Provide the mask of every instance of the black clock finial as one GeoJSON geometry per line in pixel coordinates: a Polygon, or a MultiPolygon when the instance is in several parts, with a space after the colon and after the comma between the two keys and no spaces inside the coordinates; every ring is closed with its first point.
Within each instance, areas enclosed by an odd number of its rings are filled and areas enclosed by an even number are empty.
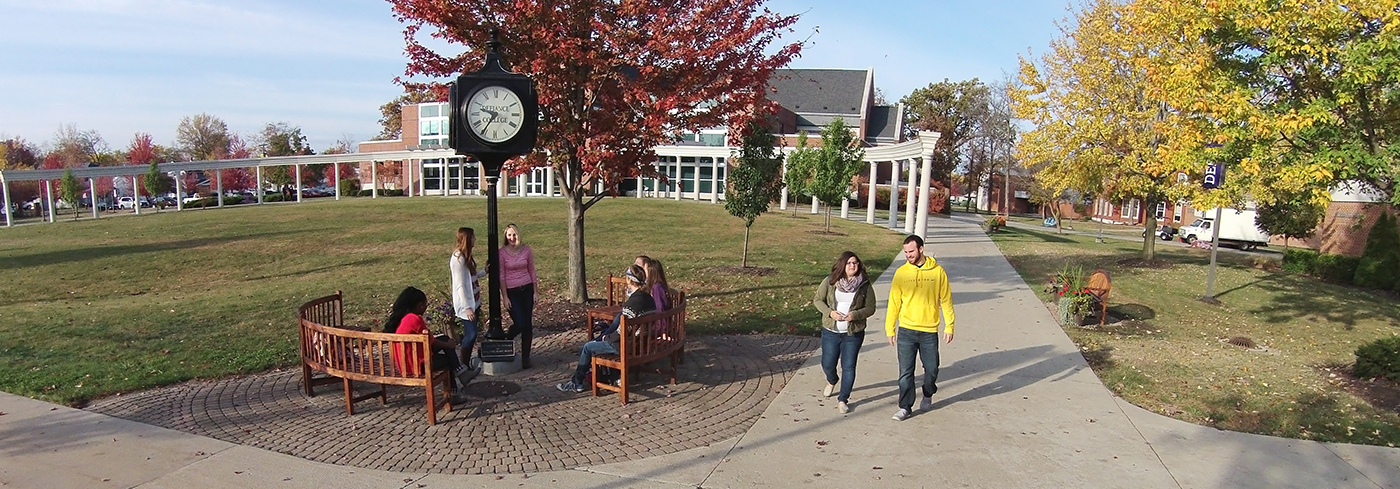
{"type": "Polygon", "coordinates": [[[488,50],[482,71],[493,70],[497,70],[503,72],[510,72],[510,68],[501,55],[501,48],[502,44],[499,39],[499,28],[494,26],[489,29],[490,35],[490,39],[487,43],[488,50]]]}

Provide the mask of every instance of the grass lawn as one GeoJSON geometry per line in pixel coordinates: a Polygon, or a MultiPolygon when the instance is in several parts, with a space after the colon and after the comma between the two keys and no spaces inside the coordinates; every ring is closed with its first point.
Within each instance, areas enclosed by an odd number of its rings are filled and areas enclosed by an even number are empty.
{"type": "MultiPolygon", "coordinates": [[[[1124,320],[1101,329],[1064,327],[1106,385],[1117,394],[1144,408],[1183,420],[1229,430],[1315,440],[1393,446],[1400,444],[1400,416],[1394,404],[1375,406],[1356,394],[1358,385],[1347,375],[1357,347],[1374,339],[1400,334],[1400,305],[1391,297],[1278,271],[1262,258],[1221,254],[1215,286],[1219,307],[1197,300],[1204,294],[1209,260],[1209,251],[1159,246],[1157,256],[1167,265],[1155,268],[1131,266],[1140,251],[1141,243],[1113,240],[1097,244],[1091,236],[1057,235],[1052,231],[1005,228],[992,237],[1027,283],[1038,290],[1065,264],[1082,266],[1086,274],[1100,267],[1109,271],[1113,279],[1109,315],[1124,320]],[[1255,351],[1221,341],[1243,336],[1264,347],[1255,351]]],[[[1040,291],[1043,300],[1052,301],[1053,295],[1040,291]]]]}
{"type": "MultiPolygon", "coordinates": [[[[408,284],[418,286],[435,298],[446,298],[450,283],[447,262],[457,226],[477,228],[479,262],[486,258],[485,200],[481,198],[362,198],[175,212],[23,226],[0,230],[0,283],[9,284],[0,314],[0,390],[66,404],[80,404],[94,397],[184,381],[254,372],[296,364],[295,306],[341,289],[346,296],[348,323],[378,325],[398,291],[408,284]]],[[[820,215],[773,212],[758,219],[752,230],[749,264],[777,270],[765,276],[729,274],[718,268],[739,265],[744,228],[740,219],[729,216],[719,204],[620,198],[601,201],[586,214],[587,266],[591,297],[599,297],[606,273],[619,272],[640,253],[663,260],[672,283],[691,294],[687,325],[697,334],[759,331],[810,334],[819,329],[818,314],[807,305],[817,284],[842,250],[854,250],[876,271],[885,268],[898,251],[902,235],[855,222],[832,219],[833,236],[811,233],[822,226],[820,215]]],[[[566,211],[562,200],[509,198],[500,200],[501,224],[519,223],[524,241],[534,248],[542,284],[541,301],[557,301],[564,296],[566,211]]]]}

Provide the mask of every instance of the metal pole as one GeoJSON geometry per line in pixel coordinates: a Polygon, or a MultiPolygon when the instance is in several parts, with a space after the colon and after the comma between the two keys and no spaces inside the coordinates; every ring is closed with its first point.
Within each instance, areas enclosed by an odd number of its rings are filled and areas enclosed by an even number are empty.
{"type": "Polygon", "coordinates": [[[1211,241],[1212,245],[1210,265],[1208,273],[1206,292],[1204,298],[1210,300],[1214,300],[1213,289],[1216,275],[1217,257],[1219,246],[1219,231],[1221,226],[1222,212],[1222,207],[1218,206],[1212,226],[1212,236],[1211,241]]]}
{"type": "MultiPolygon", "coordinates": [[[[501,300],[500,294],[498,228],[498,194],[496,186],[500,184],[499,173],[493,174],[489,171],[485,178],[487,183],[488,241],[488,286],[489,322],[485,337],[491,339],[504,339],[504,333],[501,326],[501,317],[499,305],[501,300]]],[[[483,167],[490,164],[483,161],[483,167]]],[[[496,163],[497,169],[501,163],[496,163]]]]}

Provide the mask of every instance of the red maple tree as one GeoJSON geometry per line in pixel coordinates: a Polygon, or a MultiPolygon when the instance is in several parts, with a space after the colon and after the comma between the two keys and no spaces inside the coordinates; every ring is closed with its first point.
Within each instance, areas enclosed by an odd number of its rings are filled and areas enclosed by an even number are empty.
{"type": "Polygon", "coordinates": [[[537,152],[507,163],[508,171],[518,172],[521,167],[554,166],[568,207],[568,298],[577,304],[587,300],[584,254],[584,213],[604,195],[594,195],[585,202],[584,196],[598,181],[613,193],[618,182],[637,175],[656,176],[654,147],[671,141],[679,133],[714,127],[741,127],[763,100],[772,72],[788,64],[801,50],[802,42],[783,45],[769,53],[768,47],[792,27],[798,17],[780,15],[762,7],[766,0],[717,0],[706,2],[579,0],[567,2],[520,0],[509,2],[444,2],[437,0],[390,0],[396,17],[405,24],[407,76],[446,77],[481,67],[491,26],[510,26],[502,35],[503,56],[514,70],[531,76],[537,84],[541,115],[537,152]],[[460,54],[442,55],[419,42],[417,34],[427,26],[431,36],[464,49],[460,54]]]}
{"type": "Polygon", "coordinates": [[[158,161],[159,157],[156,145],[153,143],[150,135],[145,133],[137,133],[127,151],[127,163],[134,165],[147,165],[154,161],[158,161]]]}

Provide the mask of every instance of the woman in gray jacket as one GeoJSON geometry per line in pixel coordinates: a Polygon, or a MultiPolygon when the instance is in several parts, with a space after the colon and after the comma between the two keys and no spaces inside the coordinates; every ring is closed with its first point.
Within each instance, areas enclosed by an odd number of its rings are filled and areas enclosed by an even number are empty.
{"type": "Polygon", "coordinates": [[[853,386],[858,355],[864,338],[867,318],[874,314],[877,300],[863,264],[853,252],[845,251],[833,265],[831,273],[819,286],[813,299],[813,304],[822,314],[822,366],[827,382],[822,395],[829,397],[835,392],[839,380],[838,409],[841,413],[849,412],[848,399],[853,386]],[[841,372],[838,377],[836,370],[838,357],[841,364],[841,372]]]}

